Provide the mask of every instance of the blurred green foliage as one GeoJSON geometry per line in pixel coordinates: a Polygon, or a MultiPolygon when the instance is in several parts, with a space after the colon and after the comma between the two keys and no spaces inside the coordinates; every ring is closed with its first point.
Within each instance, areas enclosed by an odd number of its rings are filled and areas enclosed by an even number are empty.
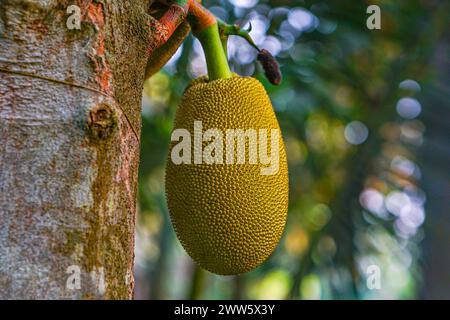
{"type": "Polygon", "coordinates": [[[324,1],[210,0],[203,4],[218,16],[229,23],[252,24],[252,36],[257,44],[277,56],[283,75],[283,83],[276,87],[269,84],[256,60],[256,51],[239,38],[230,38],[228,53],[232,69],[239,74],[255,76],[264,84],[272,100],[283,134],[287,150],[290,178],[290,202],[286,231],[275,253],[260,267],[253,272],[235,277],[220,277],[198,269],[181,247],[170,224],[164,196],[164,169],[174,115],[184,89],[191,79],[205,73],[205,63],[198,41],[190,36],[164,69],[147,81],[144,88],[142,141],[139,188],[139,210],[136,259],[136,298],[184,298],[317,299],[415,298],[420,286],[421,276],[419,264],[423,231],[425,195],[420,186],[420,167],[415,153],[422,143],[425,126],[420,120],[421,106],[421,85],[432,80],[433,75],[428,63],[441,34],[449,25],[450,3],[443,1],[324,1]],[[381,30],[367,30],[367,8],[372,3],[381,7],[381,30]],[[370,290],[370,266],[377,266],[381,272],[381,289],[370,290]]]}

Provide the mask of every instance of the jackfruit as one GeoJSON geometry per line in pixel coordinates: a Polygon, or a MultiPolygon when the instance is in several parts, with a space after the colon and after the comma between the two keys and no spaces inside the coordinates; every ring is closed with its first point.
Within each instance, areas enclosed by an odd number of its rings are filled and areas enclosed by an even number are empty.
{"type": "Polygon", "coordinates": [[[174,132],[178,129],[187,130],[191,137],[173,134],[166,167],[165,183],[168,206],[172,223],[180,242],[190,256],[203,268],[211,272],[222,275],[229,275],[247,272],[257,267],[270,256],[276,247],[283,232],[286,220],[288,201],[288,177],[286,155],[280,129],[269,98],[264,88],[258,80],[250,77],[234,77],[209,81],[205,78],[194,79],[184,93],[181,103],[175,115],[174,132]],[[246,137],[245,142],[245,159],[239,157],[238,141],[232,148],[230,142],[224,142],[230,129],[240,129],[247,133],[256,132],[260,136],[267,132],[265,149],[261,147],[263,139],[257,142],[259,161],[255,162],[251,141],[246,137]],[[211,153],[213,160],[195,161],[206,152],[211,151],[212,136],[217,140],[223,137],[223,141],[214,146],[223,146],[222,155],[218,148],[211,153]],[[267,161],[260,161],[264,153],[277,155],[278,167],[271,172],[267,171],[270,165],[267,161]],[[200,123],[205,132],[199,146],[195,146],[195,126],[200,123]],[[181,152],[179,147],[181,143],[194,144],[192,150],[185,149],[181,152]],[[176,155],[184,158],[184,162],[174,161],[176,155]],[[215,135],[207,134],[209,128],[214,130],[215,135]],[[270,132],[276,132],[281,134],[270,136],[270,132]],[[253,155],[253,162],[249,160],[253,155]]]}

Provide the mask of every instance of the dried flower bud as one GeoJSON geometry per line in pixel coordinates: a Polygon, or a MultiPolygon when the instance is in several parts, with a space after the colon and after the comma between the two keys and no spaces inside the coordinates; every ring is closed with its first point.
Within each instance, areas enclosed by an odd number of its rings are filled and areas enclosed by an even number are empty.
{"type": "Polygon", "coordinates": [[[261,64],[265,72],[265,75],[269,82],[275,85],[276,85],[280,84],[282,76],[281,73],[279,66],[276,60],[269,51],[263,49],[259,51],[257,58],[258,60],[261,64]]]}

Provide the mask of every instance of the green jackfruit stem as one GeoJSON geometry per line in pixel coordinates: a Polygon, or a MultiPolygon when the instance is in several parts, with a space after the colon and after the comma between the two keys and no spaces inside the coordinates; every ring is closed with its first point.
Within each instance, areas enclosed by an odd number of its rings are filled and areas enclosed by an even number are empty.
{"type": "Polygon", "coordinates": [[[218,79],[222,79],[231,78],[232,74],[230,70],[225,52],[221,40],[217,23],[215,23],[194,34],[199,40],[202,46],[204,52],[207,65],[209,82],[210,81],[218,79]]]}
{"type": "Polygon", "coordinates": [[[198,38],[202,46],[205,56],[207,65],[209,81],[221,79],[231,78],[232,75],[228,64],[227,57],[222,44],[217,19],[214,15],[195,0],[189,0],[189,9],[188,20],[194,35],[198,38]]]}
{"type": "Polygon", "coordinates": [[[221,33],[220,37],[223,49],[226,56],[228,56],[228,51],[227,49],[228,45],[228,35],[222,35],[221,33]]]}
{"type": "Polygon", "coordinates": [[[219,33],[221,37],[223,43],[225,48],[229,35],[233,35],[238,36],[245,39],[247,42],[249,44],[255,49],[259,52],[261,51],[258,47],[254,42],[250,35],[251,29],[252,31],[252,26],[250,22],[249,25],[248,29],[242,29],[239,25],[235,24],[231,25],[219,19],[217,19],[218,24],[219,28],[219,33]]]}

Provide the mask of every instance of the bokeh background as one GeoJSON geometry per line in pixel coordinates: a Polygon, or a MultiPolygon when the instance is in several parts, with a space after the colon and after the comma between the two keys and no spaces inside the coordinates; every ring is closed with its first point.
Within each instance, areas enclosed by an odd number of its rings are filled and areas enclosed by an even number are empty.
{"type": "Polygon", "coordinates": [[[290,198],[288,220],[284,235],[276,251],[262,266],[247,274],[230,277],[216,276],[197,267],[181,247],[170,223],[164,193],[164,170],[174,114],[184,89],[191,79],[206,73],[204,57],[198,42],[191,35],[166,66],[145,83],[142,114],[143,120],[139,191],[139,210],[136,245],[136,299],[377,299],[450,298],[450,143],[449,139],[450,115],[450,1],[424,0],[393,1],[205,0],[204,5],[226,22],[252,25],[251,35],[259,47],[268,49],[279,61],[284,78],[280,86],[269,85],[256,61],[256,51],[239,38],[230,37],[228,53],[232,69],[242,75],[253,75],[264,84],[272,100],[286,144],[290,177],[290,198]],[[373,3],[381,7],[381,30],[367,30],[367,7],[373,3]],[[373,271],[372,266],[380,269],[380,288],[371,290],[366,281],[373,271]]]}

